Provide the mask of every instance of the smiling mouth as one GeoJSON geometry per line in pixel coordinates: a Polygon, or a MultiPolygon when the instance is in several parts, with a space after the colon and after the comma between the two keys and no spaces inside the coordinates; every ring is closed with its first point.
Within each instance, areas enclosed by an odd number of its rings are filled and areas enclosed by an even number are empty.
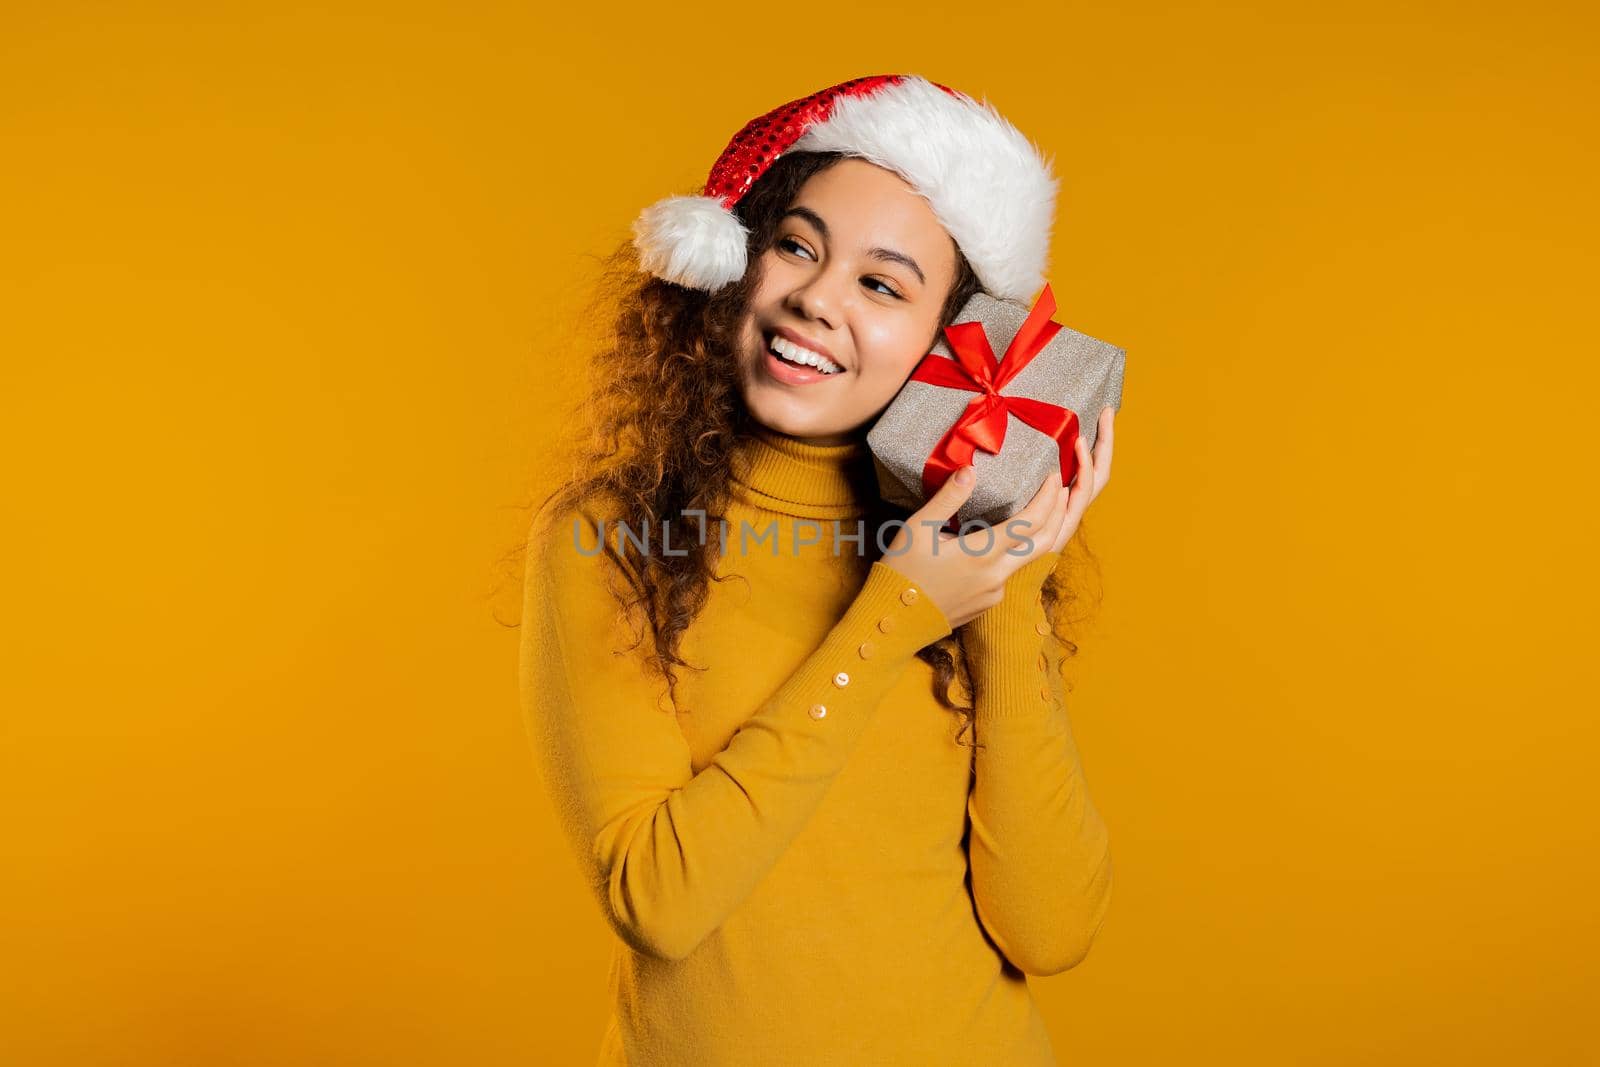
{"type": "Polygon", "coordinates": [[[800,369],[808,369],[827,376],[843,373],[844,367],[810,350],[791,342],[775,332],[770,332],[765,335],[767,353],[784,364],[800,369]]]}

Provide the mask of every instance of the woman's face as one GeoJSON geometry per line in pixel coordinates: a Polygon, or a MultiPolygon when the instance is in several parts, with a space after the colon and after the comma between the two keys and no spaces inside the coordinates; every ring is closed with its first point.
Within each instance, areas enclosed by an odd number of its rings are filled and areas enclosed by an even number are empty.
{"type": "Polygon", "coordinates": [[[779,223],[771,246],[762,254],[760,279],[742,320],[738,353],[744,400],[757,421],[771,429],[818,443],[839,443],[850,439],[888,405],[935,341],[943,306],[957,275],[956,246],[925,200],[895,173],[858,158],[845,158],[808,179],[779,223]],[[787,361],[792,356],[825,364],[823,368],[787,361]],[[823,357],[816,361],[801,348],[823,357]]]}

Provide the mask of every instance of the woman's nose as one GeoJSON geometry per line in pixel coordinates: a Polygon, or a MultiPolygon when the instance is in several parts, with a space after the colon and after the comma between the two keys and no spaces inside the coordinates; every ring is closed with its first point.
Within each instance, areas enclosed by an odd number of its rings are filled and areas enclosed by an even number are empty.
{"type": "Polygon", "coordinates": [[[791,308],[805,317],[816,321],[831,329],[838,325],[840,310],[842,306],[842,297],[838,288],[840,280],[832,276],[833,272],[823,271],[814,276],[807,284],[797,287],[791,291],[788,301],[791,308]]]}

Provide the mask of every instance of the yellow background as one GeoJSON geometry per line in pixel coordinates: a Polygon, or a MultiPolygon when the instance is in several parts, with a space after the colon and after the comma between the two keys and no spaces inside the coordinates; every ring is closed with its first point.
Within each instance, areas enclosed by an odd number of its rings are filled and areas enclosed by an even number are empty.
{"type": "Polygon", "coordinates": [[[1040,5],[1033,9],[921,3],[611,7],[369,3],[13,5],[0,28],[0,377],[7,623],[0,745],[0,1059],[6,1065],[588,1064],[602,1031],[609,932],[580,882],[535,779],[515,700],[515,592],[497,561],[515,544],[553,427],[540,406],[572,395],[573,355],[558,342],[593,264],[648,201],[696,184],[737,127],[766,108],[851,76],[909,69],[988,97],[1056,158],[1062,186],[1051,277],[1065,323],[1129,351],[1114,480],[1085,523],[1104,566],[1106,601],[1078,660],[1073,721],[1118,864],[1113,911],[1086,963],[1036,986],[1064,1064],[1571,1064],[1600,1062],[1591,1013],[1600,985],[1594,655],[1596,24],[1589,5],[1363,3],[1040,5]]]}

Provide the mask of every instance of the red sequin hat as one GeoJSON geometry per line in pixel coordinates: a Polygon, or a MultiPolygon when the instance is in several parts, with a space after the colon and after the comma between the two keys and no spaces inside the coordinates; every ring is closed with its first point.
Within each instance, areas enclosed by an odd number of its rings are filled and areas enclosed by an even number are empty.
{"type": "Polygon", "coordinates": [[[996,297],[1027,302],[1044,282],[1057,183],[1049,160],[990,104],[915,75],[877,75],[849,80],[786,104],[751,121],[735,135],[713,166],[701,196],[670,196],[646,208],[632,226],[643,270],[684,287],[713,291],[744,277],[749,233],[733,212],[734,206],[777,158],[789,151],[839,152],[868,160],[898,174],[923,196],[972,266],[985,290],[996,297]]]}

